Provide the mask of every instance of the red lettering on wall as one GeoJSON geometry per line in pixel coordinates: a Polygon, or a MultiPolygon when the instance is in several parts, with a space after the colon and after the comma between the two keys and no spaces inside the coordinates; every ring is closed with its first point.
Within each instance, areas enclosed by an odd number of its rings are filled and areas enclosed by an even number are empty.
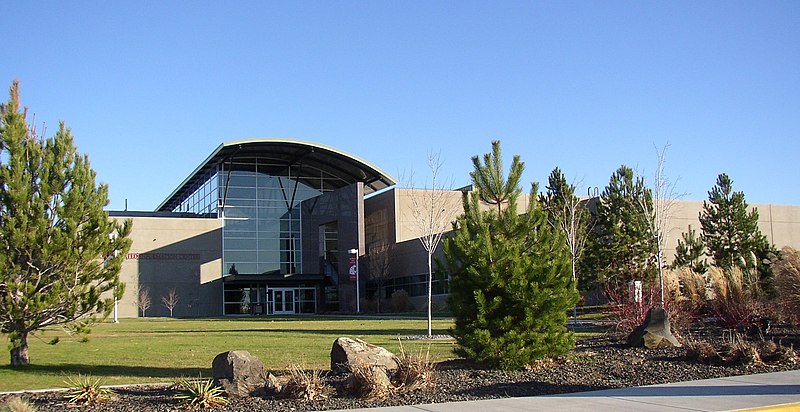
{"type": "Polygon", "coordinates": [[[142,253],[128,253],[126,256],[126,260],[160,260],[183,261],[191,261],[200,260],[201,255],[197,253],[172,253],[150,252],[146,252],[142,253]]]}

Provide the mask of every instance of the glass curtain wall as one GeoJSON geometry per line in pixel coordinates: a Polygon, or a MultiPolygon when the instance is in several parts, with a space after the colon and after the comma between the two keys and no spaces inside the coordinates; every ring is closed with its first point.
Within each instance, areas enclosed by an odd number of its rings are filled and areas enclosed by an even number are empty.
{"type": "MultiPolygon", "coordinates": [[[[210,172],[192,188],[191,193],[172,211],[195,213],[223,218],[223,275],[286,275],[302,273],[301,222],[300,203],[330,190],[325,181],[337,179],[320,171],[318,176],[298,175],[295,169],[281,161],[258,157],[240,157],[226,161],[210,172]]],[[[223,295],[223,310],[226,315],[245,314],[316,313],[316,288],[300,284],[294,287],[273,287],[265,282],[249,282],[244,284],[225,284],[223,295]]]]}
{"type": "Polygon", "coordinates": [[[217,171],[213,170],[206,175],[193,189],[192,193],[183,200],[172,212],[188,212],[203,215],[216,215],[218,211],[218,206],[220,197],[218,187],[217,171]]]}
{"type": "Polygon", "coordinates": [[[250,159],[239,159],[223,164],[218,175],[220,201],[223,205],[220,213],[225,219],[223,230],[223,274],[292,274],[302,272],[300,202],[318,195],[322,192],[299,181],[300,176],[293,176],[291,168],[256,158],[250,159]]]}

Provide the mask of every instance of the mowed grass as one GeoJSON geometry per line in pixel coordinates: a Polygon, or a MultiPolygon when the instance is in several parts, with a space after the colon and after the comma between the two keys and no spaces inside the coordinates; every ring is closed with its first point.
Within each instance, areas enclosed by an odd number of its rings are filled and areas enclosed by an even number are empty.
{"type": "MultiPolygon", "coordinates": [[[[268,369],[281,370],[294,363],[309,369],[328,369],[330,365],[330,348],[337,337],[344,336],[360,338],[396,353],[401,349],[397,337],[427,333],[426,319],[358,319],[302,316],[304,317],[287,317],[190,319],[149,318],[139,319],[122,319],[116,324],[108,322],[95,325],[85,343],[78,337],[72,337],[57,329],[40,332],[29,339],[30,367],[10,369],[8,350],[0,366],[0,391],[7,391],[63,387],[66,377],[80,374],[101,377],[106,385],[160,382],[171,382],[182,376],[211,376],[212,359],[218,354],[230,350],[245,350],[260,358],[268,369]],[[53,346],[46,343],[57,336],[61,341],[53,346]]],[[[437,361],[455,358],[452,352],[454,344],[451,340],[402,341],[403,349],[407,352],[416,353],[430,349],[431,357],[437,361]]],[[[453,321],[448,319],[438,319],[433,322],[433,334],[446,334],[453,321]]]]}

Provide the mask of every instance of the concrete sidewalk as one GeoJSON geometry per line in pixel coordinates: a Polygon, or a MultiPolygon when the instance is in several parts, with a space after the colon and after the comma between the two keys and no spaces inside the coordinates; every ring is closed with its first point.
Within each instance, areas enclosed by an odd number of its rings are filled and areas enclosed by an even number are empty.
{"type": "Polygon", "coordinates": [[[367,409],[360,411],[401,412],[454,412],[477,411],[483,412],[506,411],[606,411],[610,412],[631,411],[724,411],[746,410],[752,408],[775,407],[761,410],[800,411],[800,370],[702,380],[649,386],[545,396],[500,399],[367,409]]]}

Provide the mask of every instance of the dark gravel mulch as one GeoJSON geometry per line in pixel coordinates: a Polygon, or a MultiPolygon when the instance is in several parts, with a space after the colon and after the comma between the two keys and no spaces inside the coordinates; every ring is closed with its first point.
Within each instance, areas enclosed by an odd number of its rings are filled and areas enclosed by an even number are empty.
{"type": "MultiPolygon", "coordinates": [[[[343,409],[434,403],[508,397],[531,396],[657,384],[682,381],[800,369],[800,364],[789,362],[770,365],[743,365],[717,366],[701,364],[688,358],[686,348],[673,348],[652,350],[624,347],[622,337],[607,335],[580,340],[574,350],[559,360],[544,362],[527,371],[515,372],[484,370],[461,360],[443,362],[438,365],[437,385],[435,389],[395,394],[384,400],[367,400],[335,395],[325,400],[308,402],[279,399],[253,398],[234,400],[220,411],[299,411],[343,409]]],[[[165,387],[132,386],[115,390],[115,398],[95,407],[78,409],[96,411],[173,411],[186,409],[174,399],[176,391],[165,387]]],[[[34,405],[40,411],[58,411],[75,408],[66,404],[62,392],[25,393],[21,397],[34,405]]],[[[723,333],[706,331],[699,332],[698,339],[717,341],[723,340],[723,333]]],[[[332,387],[340,386],[345,377],[323,373],[323,379],[332,387]]],[[[798,348],[796,335],[782,338],[784,344],[789,343],[798,348]]]]}

